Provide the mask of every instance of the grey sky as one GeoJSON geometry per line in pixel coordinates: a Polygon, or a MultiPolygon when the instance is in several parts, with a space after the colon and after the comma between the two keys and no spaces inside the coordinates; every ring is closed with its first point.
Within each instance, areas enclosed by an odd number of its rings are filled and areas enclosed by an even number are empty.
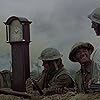
{"type": "Polygon", "coordinates": [[[14,15],[28,18],[31,22],[32,20],[31,29],[31,38],[32,42],[30,45],[30,56],[32,61],[34,61],[39,55],[41,51],[47,47],[54,47],[58,49],[59,49],[64,56],[63,59],[64,63],[69,69],[73,69],[77,67],[73,67],[73,63],[70,62],[68,58],[68,54],[70,51],[72,45],[76,42],[83,41],[87,41],[93,43],[96,47],[98,44],[98,39],[95,35],[93,30],[90,27],[91,24],[88,18],[87,17],[88,15],[92,10],[100,5],[100,0],[0,0],[0,22],[0,36],[1,34],[0,40],[1,44],[0,53],[0,69],[5,66],[7,68],[9,68],[10,65],[9,62],[11,58],[10,57],[10,45],[5,42],[5,26],[3,23],[8,17],[14,15]]]}

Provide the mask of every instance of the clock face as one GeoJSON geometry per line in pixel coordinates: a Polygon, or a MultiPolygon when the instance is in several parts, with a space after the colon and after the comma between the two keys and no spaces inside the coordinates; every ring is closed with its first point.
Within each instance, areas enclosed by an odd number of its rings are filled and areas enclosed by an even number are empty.
{"type": "Polygon", "coordinates": [[[23,36],[22,25],[19,21],[20,20],[14,20],[10,25],[10,33],[9,38],[11,42],[18,41],[22,41],[23,40],[23,36]]]}

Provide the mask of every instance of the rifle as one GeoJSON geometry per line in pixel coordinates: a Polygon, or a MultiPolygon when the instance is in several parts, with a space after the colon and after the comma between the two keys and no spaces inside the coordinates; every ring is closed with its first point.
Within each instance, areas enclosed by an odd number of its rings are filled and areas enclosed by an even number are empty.
{"type": "Polygon", "coordinates": [[[91,84],[90,89],[91,89],[95,92],[100,92],[100,84],[98,84],[94,83],[96,84],[91,84]]]}
{"type": "Polygon", "coordinates": [[[32,97],[28,94],[24,92],[20,92],[11,90],[6,90],[2,88],[1,90],[0,88],[0,94],[11,95],[13,95],[25,98],[29,98],[32,97]]]}
{"type": "Polygon", "coordinates": [[[40,94],[41,95],[43,95],[43,93],[36,81],[33,79],[32,80],[34,84],[33,84],[36,88],[40,94]]]}

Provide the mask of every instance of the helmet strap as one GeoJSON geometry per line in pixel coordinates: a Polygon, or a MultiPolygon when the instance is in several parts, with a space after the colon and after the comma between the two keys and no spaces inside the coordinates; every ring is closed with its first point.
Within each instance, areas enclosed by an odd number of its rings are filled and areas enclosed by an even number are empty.
{"type": "Polygon", "coordinates": [[[58,67],[56,61],[53,61],[55,69],[58,70],[58,67]]]}

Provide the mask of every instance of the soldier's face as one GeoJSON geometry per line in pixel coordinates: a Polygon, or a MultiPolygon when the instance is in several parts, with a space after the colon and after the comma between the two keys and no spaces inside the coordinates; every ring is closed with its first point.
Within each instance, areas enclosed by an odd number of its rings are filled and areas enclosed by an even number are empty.
{"type": "Polygon", "coordinates": [[[100,36],[100,24],[96,23],[92,21],[91,29],[92,28],[93,28],[97,36],[100,36]]]}
{"type": "Polygon", "coordinates": [[[56,70],[54,64],[52,60],[47,61],[49,60],[42,60],[43,64],[41,65],[44,66],[44,69],[46,73],[50,72],[51,73],[52,69],[53,71],[56,70]]]}
{"type": "Polygon", "coordinates": [[[50,68],[49,63],[49,61],[44,60],[41,62],[43,62],[42,66],[44,66],[44,70],[47,72],[48,72],[50,68]]]}
{"type": "Polygon", "coordinates": [[[86,49],[86,48],[82,48],[76,51],[76,58],[79,63],[82,64],[87,62],[90,61],[90,54],[89,50],[86,49]]]}

